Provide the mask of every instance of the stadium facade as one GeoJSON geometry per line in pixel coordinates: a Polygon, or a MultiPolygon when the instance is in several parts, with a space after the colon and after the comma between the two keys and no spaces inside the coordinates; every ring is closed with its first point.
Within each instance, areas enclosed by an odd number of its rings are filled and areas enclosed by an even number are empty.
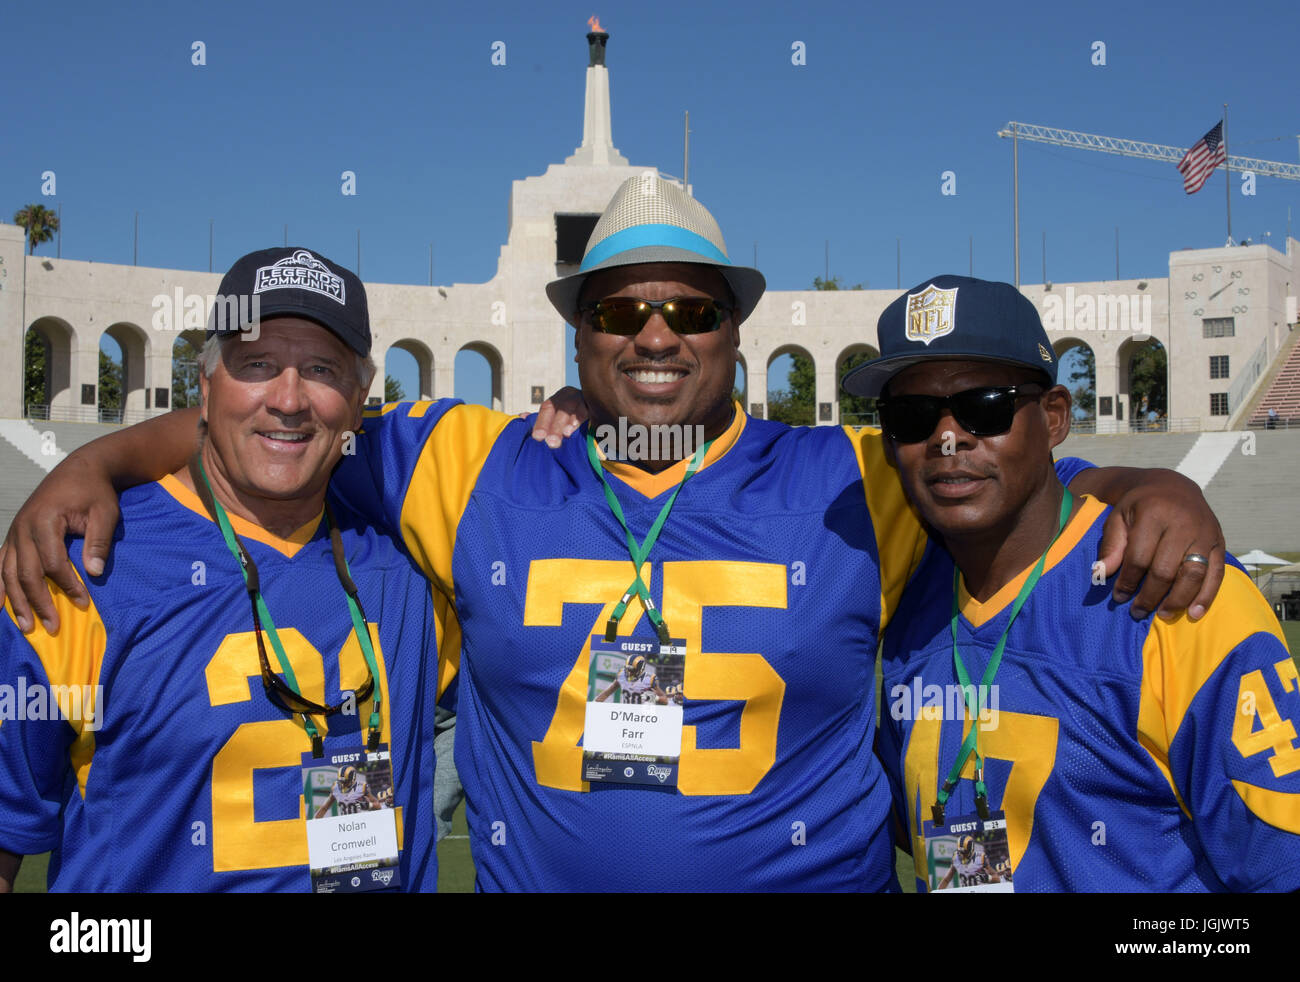
{"type": "MultiPolygon", "coordinates": [[[[1283,254],[1267,244],[1172,252],[1166,276],[1132,280],[1024,285],[1023,292],[1039,307],[1058,355],[1081,343],[1095,354],[1096,431],[1124,432],[1154,415],[1132,397],[1129,381],[1135,356],[1155,342],[1165,348],[1168,370],[1168,407],[1159,429],[1223,430],[1241,427],[1297,324],[1296,296],[1300,273],[1300,243],[1288,237],[1283,254]]],[[[395,348],[410,352],[419,368],[419,396],[436,398],[453,395],[455,355],[464,348],[481,353],[491,367],[493,406],[513,412],[532,408],[566,380],[565,329],[545,298],[544,285],[556,276],[575,271],[596,218],[623,180],[658,169],[629,164],[613,144],[608,71],[604,64],[604,36],[590,34],[582,144],[562,163],[550,165],[543,174],[511,183],[508,233],[494,277],[485,283],[431,286],[367,283],[377,365],[395,348]]],[[[0,375],[0,417],[45,416],[53,420],[98,421],[99,339],[108,332],[123,351],[125,418],[129,421],[171,409],[174,342],[181,336],[200,340],[219,274],[24,256],[23,229],[0,224],[0,323],[11,326],[0,332],[0,360],[11,366],[0,375]],[[45,401],[29,407],[23,402],[24,331],[35,329],[48,345],[45,401]]],[[[817,423],[839,423],[838,382],[845,360],[857,352],[875,353],[875,323],[897,291],[769,291],[744,327],[740,352],[751,413],[765,415],[769,364],[782,353],[803,352],[815,365],[817,423]]],[[[371,398],[383,397],[383,370],[377,375],[371,398]]]]}

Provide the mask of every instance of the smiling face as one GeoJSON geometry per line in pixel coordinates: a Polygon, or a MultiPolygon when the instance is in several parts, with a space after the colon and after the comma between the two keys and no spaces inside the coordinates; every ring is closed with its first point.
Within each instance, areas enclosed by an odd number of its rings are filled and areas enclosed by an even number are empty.
{"type": "MultiPolygon", "coordinates": [[[[897,466],[905,491],[929,524],[947,539],[1010,536],[1026,506],[1055,479],[1050,451],[1069,433],[1070,396],[1063,386],[1054,386],[1039,396],[1018,398],[1011,428],[1002,435],[973,437],[946,408],[926,440],[901,444],[886,438],[886,453],[897,466]]],[[[1018,385],[1037,381],[1042,387],[1041,376],[1028,369],[1002,363],[937,359],[910,366],[891,379],[886,391],[889,398],[907,395],[947,396],[976,387],[1018,385]]]]}
{"type": "Polygon", "coordinates": [[[355,354],[331,332],[313,322],[291,316],[264,320],[257,340],[232,339],[222,343],[219,360],[210,377],[201,377],[200,386],[207,433],[202,459],[218,495],[242,513],[259,514],[259,504],[309,502],[317,510],[330,474],[342,455],[344,433],[359,431],[365,394],[358,379],[355,354]]]}
{"type": "MultiPolygon", "coordinates": [[[[704,425],[706,438],[712,439],[728,427],[733,415],[732,399],[739,331],[731,315],[725,315],[720,328],[707,334],[679,335],[670,329],[659,311],[655,311],[638,334],[627,338],[594,330],[590,313],[580,315],[576,338],[578,371],[593,425],[616,424],[620,416],[640,425],[704,425]]],[[[725,280],[715,268],[693,264],[661,263],[632,265],[599,271],[587,279],[580,298],[580,308],[593,302],[618,297],[656,301],[689,297],[709,297],[728,307],[734,302],[725,280]]]]}

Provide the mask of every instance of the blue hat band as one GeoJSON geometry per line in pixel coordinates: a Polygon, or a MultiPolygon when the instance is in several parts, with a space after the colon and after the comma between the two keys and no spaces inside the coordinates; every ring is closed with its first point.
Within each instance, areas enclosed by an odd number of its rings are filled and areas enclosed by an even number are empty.
{"type": "Polygon", "coordinates": [[[681,227],[664,224],[644,224],[634,226],[612,234],[591,248],[581,263],[580,272],[586,272],[621,253],[644,247],[672,247],[695,253],[711,262],[723,265],[731,265],[725,254],[706,238],[681,227]]]}

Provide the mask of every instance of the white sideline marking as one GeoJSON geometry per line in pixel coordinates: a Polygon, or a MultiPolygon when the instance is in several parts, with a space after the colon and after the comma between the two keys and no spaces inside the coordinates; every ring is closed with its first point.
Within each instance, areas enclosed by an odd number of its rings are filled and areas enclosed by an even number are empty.
{"type": "Polygon", "coordinates": [[[1236,448],[1243,435],[1241,432],[1213,432],[1200,435],[1175,470],[1196,482],[1202,490],[1209,484],[1228,457],[1236,448]]]}
{"type": "Polygon", "coordinates": [[[44,440],[41,432],[27,420],[0,420],[0,436],[17,449],[44,471],[48,472],[68,455],[60,449],[53,454],[43,453],[44,440]]]}

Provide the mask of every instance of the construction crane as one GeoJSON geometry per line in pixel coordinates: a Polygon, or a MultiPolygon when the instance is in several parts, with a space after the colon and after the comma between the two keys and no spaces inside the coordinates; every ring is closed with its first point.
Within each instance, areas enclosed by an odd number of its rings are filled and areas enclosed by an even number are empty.
{"type": "MultiPolygon", "coordinates": [[[[1012,121],[998,131],[998,137],[1013,139],[1013,163],[1015,202],[1015,271],[1016,287],[1020,285],[1018,182],[1018,140],[1024,139],[1058,146],[1104,152],[1124,156],[1178,163],[1189,149],[1134,140],[1103,136],[1020,122],[1012,121]]],[[[1300,164],[1278,162],[1231,155],[1226,162],[1227,171],[1252,172],[1257,175],[1300,181],[1300,164]]]]}

